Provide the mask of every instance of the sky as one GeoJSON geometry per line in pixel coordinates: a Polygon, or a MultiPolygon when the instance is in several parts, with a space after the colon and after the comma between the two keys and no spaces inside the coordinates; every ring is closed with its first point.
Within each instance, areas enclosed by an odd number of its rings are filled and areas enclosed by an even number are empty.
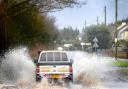
{"type": "MultiPolygon", "coordinates": [[[[104,21],[104,8],[106,5],[107,9],[107,24],[112,23],[110,22],[114,22],[115,18],[114,15],[115,17],[115,0],[87,0],[87,4],[82,6],[81,8],[76,7],[72,8],[66,8],[61,11],[54,12],[49,14],[50,15],[54,16],[56,19],[56,25],[57,25],[59,29],[61,29],[68,26],[72,26],[73,28],[77,28],[81,30],[85,25],[85,19],[86,21],[86,25],[89,26],[93,24],[97,24],[97,16],[99,19],[99,23],[103,23],[104,21]]],[[[124,19],[124,18],[128,17],[128,0],[117,0],[119,1],[118,4],[119,5],[118,10],[118,20],[124,19]]]]}

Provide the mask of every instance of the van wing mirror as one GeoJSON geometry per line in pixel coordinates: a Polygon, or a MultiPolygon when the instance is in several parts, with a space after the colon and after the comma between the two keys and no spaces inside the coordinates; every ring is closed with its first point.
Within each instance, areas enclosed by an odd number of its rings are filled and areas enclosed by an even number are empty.
{"type": "Polygon", "coordinates": [[[42,51],[38,51],[38,56],[41,52],[42,51]]]}
{"type": "Polygon", "coordinates": [[[34,60],[35,65],[38,61],[39,60],[34,60]]]}
{"type": "Polygon", "coordinates": [[[71,63],[73,63],[75,61],[72,59],[70,59],[71,63]]]}

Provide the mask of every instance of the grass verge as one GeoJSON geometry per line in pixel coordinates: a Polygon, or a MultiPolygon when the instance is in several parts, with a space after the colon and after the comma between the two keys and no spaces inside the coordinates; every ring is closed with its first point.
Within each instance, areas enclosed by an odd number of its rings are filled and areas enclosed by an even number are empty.
{"type": "Polygon", "coordinates": [[[128,61],[124,61],[119,60],[112,62],[113,67],[114,66],[121,67],[128,67],[128,61]]]}

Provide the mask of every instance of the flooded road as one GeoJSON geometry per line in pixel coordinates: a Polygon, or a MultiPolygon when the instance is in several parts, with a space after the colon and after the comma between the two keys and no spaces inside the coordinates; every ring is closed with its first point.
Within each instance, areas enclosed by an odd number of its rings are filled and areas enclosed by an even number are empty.
{"type": "Polygon", "coordinates": [[[35,80],[35,66],[33,62],[31,60],[32,58],[30,57],[26,48],[19,48],[17,49],[11,50],[11,51],[5,54],[5,57],[3,62],[1,66],[1,70],[0,79],[1,80],[0,89],[128,89],[128,75],[126,74],[121,74],[120,70],[123,70],[128,71],[128,68],[122,68],[114,67],[110,66],[110,62],[114,61],[113,58],[98,56],[94,54],[89,54],[84,52],[78,51],[68,52],[68,56],[69,58],[74,60],[73,67],[74,79],[74,83],[72,84],[73,83],[66,85],[61,79],[59,84],[54,84],[48,83],[47,79],[43,79],[40,83],[36,83],[35,80]]]}

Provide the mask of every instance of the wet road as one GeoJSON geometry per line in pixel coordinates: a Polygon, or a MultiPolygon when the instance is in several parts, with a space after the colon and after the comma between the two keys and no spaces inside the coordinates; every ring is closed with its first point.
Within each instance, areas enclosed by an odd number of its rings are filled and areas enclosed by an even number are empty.
{"type": "MultiPolygon", "coordinates": [[[[19,62],[17,59],[17,57],[20,57],[29,60],[27,61],[20,61],[21,63],[21,65],[16,65],[13,67],[21,68],[23,73],[24,74],[19,74],[19,71],[18,72],[16,68],[15,70],[16,76],[18,76],[20,75],[21,78],[20,79],[16,79],[16,82],[4,82],[4,84],[0,84],[0,89],[128,89],[128,75],[119,73],[118,70],[128,70],[128,68],[125,68],[113,67],[109,65],[109,62],[113,61],[113,58],[105,57],[98,56],[94,54],[90,54],[78,51],[72,52],[68,52],[68,56],[69,58],[74,60],[73,68],[74,70],[74,83],[67,86],[66,84],[62,82],[62,85],[58,84],[52,85],[54,84],[49,84],[46,79],[42,80],[42,82],[41,83],[37,83],[33,80],[34,78],[34,76],[29,74],[30,73],[32,69],[31,67],[33,67],[34,69],[32,62],[31,63],[27,55],[24,55],[24,52],[20,52],[20,56],[17,55],[18,51],[16,51],[15,56],[14,54],[12,58],[14,58],[14,60],[16,56],[16,60],[15,61],[19,62]],[[25,79],[27,78],[25,77],[31,77],[29,78],[25,79]],[[25,65],[24,66],[24,67],[21,66],[25,65]]],[[[7,57],[11,58],[10,56],[12,56],[10,53],[7,57]]],[[[13,69],[12,71],[14,71],[13,69]]]]}

